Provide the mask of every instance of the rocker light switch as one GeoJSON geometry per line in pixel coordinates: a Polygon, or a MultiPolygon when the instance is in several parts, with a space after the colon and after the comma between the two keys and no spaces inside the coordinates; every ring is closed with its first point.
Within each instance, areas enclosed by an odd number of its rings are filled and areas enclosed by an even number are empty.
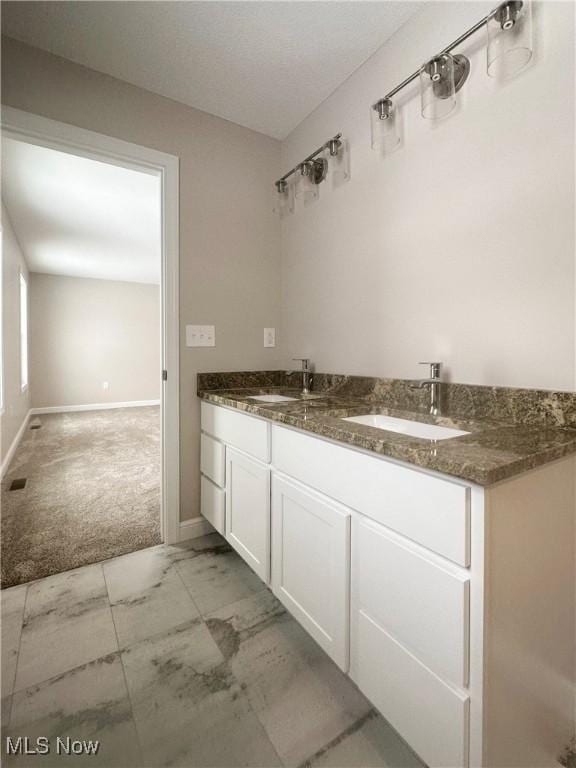
{"type": "Polygon", "coordinates": [[[198,325],[186,325],[186,347],[215,347],[215,326],[211,325],[202,326],[198,325]]]}

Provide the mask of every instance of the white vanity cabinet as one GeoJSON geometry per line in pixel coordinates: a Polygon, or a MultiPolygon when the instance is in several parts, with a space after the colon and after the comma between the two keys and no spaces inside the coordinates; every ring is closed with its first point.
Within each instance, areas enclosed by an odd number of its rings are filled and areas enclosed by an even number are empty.
{"type": "Polygon", "coordinates": [[[344,671],[430,768],[552,768],[574,729],[575,676],[574,637],[576,598],[575,560],[576,458],[572,455],[486,488],[369,453],[223,407],[202,403],[202,472],[204,513],[208,517],[225,500],[224,535],[308,632],[344,671]]]}
{"type": "Polygon", "coordinates": [[[229,542],[265,583],[269,584],[270,576],[270,470],[268,466],[231,448],[226,449],[226,537],[229,542]]]}
{"type": "Polygon", "coordinates": [[[270,580],[270,426],[267,422],[237,411],[201,402],[201,513],[228,541],[267,584],[270,580]]]}
{"type": "Polygon", "coordinates": [[[351,511],[341,505],[275,472],[272,483],[272,588],[277,597],[339,666],[344,671],[348,671],[349,657],[349,600],[351,511]]]}

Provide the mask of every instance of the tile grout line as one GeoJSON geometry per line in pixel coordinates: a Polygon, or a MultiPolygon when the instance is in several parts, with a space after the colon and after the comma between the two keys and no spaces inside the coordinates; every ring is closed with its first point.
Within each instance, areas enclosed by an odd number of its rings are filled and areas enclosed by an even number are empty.
{"type": "MultiPolygon", "coordinates": [[[[22,688],[15,689],[12,694],[8,694],[8,696],[13,696],[27,691],[33,688],[38,688],[52,683],[56,680],[108,657],[116,655],[121,656],[122,652],[130,649],[136,645],[147,642],[150,640],[156,639],[166,634],[165,629],[148,637],[138,640],[131,644],[110,652],[101,656],[97,656],[45,679],[31,684],[22,688]]],[[[201,621],[200,617],[197,617],[177,625],[169,630],[168,633],[174,630],[180,629],[186,624],[201,621]]]]}
{"type": "Polygon", "coordinates": [[[100,566],[106,590],[106,595],[116,638],[118,647],[118,654],[122,670],[123,677],[133,725],[135,733],[139,756],[139,765],[144,766],[143,756],[144,752],[141,742],[139,730],[136,721],[133,702],[124,664],[123,655],[112,608],[112,604],[104,567],[100,562],[100,566]]]}
{"type": "MultiPolygon", "coordinates": [[[[206,624],[206,618],[211,611],[207,613],[201,611],[189,588],[183,578],[179,568],[178,569],[179,560],[173,561],[174,567],[179,578],[186,591],[198,612],[198,617],[206,624]]],[[[203,554],[201,551],[186,560],[192,560],[202,556],[203,554]]],[[[213,610],[219,610],[238,601],[234,600],[213,610]]]]}
{"type": "MultiPolygon", "coordinates": [[[[288,768],[286,763],[281,757],[265,725],[262,721],[257,711],[255,710],[249,697],[242,686],[242,682],[237,677],[229,660],[224,658],[232,676],[240,688],[242,695],[246,702],[248,707],[260,725],[265,736],[278,760],[280,765],[288,768]]],[[[253,595],[248,595],[247,597],[238,599],[217,608],[207,614],[201,614],[202,620],[212,638],[212,633],[209,628],[206,621],[210,613],[216,612],[249,598],[253,595]]],[[[263,589],[253,594],[260,594],[265,590],[269,591],[273,594],[270,588],[263,582],[263,589]]]]}
{"type": "MultiPolygon", "coordinates": [[[[203,625],[217,648],[230,673],[240,690],[240,694],[246,703],[247,708],[253,715],[262,730],[263,735],[268,743],[280,766],[285,766],[284,762],[281,758],[264,725],[253,708],[249,698],[243,689],[228,660],[224,656],[216,643],[210,631],[206,622],[208,615],[200,611],[178,568],[179,560],[172,558],[168,552],[167,557],[173,570],[175,570],[179,580],[185,591],[198,613],[196,617],[192,619],[188,619],[171,628],[168,632],[169,633],[190,623],[199,623],[203,625]]],[[[120,649],[120,656],[123,668],[126,685],[133,713],[133,706],[124,666],[122,655],[122,651],[140,643],[149,641],[152,639],[163,636],[168,633],[165,629],[160,631],[150,636],[137,641],[120,649]]],[[[194,559],[202,555],[201,551],[186,559],[194,559]]],[[[139,745],[141,749],[140,739],[137,725],[136,727],[139,745]]],[[[232,605],[240,600],[233,600],[225,605],[232,605]]],[[[260,592],[268,588],[264,583],[260,592]]],[[[133,715],[134,724],[136,724],[136,720],[133,715]]],[[[106,587],[108,585],[105,578],[106,587]]],[[[222,609],[227,606],[221,606],[222,609]]],[[[163,546],[167,549],[166,545],[163,546]]]]}
{"type": "Polygon", "coordinates": [[[28,601],[29,591],[29,585],[25,584],[25,594],[20,623],[20,630],[14,675],[12,682],[11,690],[10,694],[11,698],[8,722],[8,727],[10,727],[13,710],[13,698],[18,689],[16,689],[16,682],[20,660],[20,656],[23,632],[24,630],[24,621],[25,613],[28,601]]]}
{"type": "MultiPolygon", "coordinates": [[[[312,754],[303,760],[296,768],[311,768],[314,760],[320,757],[359,730],[367,722],[377,716],[377,712],[373,706],[370,706],[367,712],[361,716],[342,731],[312,754]]],[[[258,712],[254,709],[249,697],[243,692],[247,701],[248,706],[253,713],[260,724],[266,737],[278,759],[281,765],[287,768],[292,764],[288,758],[285,760],[281,757],[274,744],[269,734],[265,724],[259,716],[258,712]]],[[[263,589],[254,594],[261,594],[262,591],[266,590],[277,600],[271,587],[263,583],[263,589]]],[[[239,600],[235,600],[226,605],[232,605],[248,598],[240,598],[239,600]]],[[[230,670],[235,680],[240,683],[233,670],[230,664],[230,670]]],[[[217,611],[228,606],[220,606],[217,611]]]]}
{"type": "MultiPolygon", "coordinates": [[[[13,685],[12,696],[23,692],[35,687],[43,686],[55,680],[95,662],[107,656],[115,653],[119,653],[119,646],[118,649],[107,654],[102,655],[87,659],[81,663],[57,673],[47,678],[36,681],[18,689],[15,684],[16,678],[13,685]]],[[[68,574],[85,569],[96,569],[99,567],[103,570],[100,563],[93,563],[65,572],[59,573],[37,579],[20,586],[26,586],[26,592],[25,603],[23,611],[23,618],[28,601],[29,593],[29,588],[35,584],[40,583],[48,579],[52,579],[60,576],[64,573],[68,574]]],[[[105,586],[105,593],[100,596],[105,599],[110,609],[110,603],[106,581],[103,575],[103,579],[105,586]]],[[[20,651],[23,633],[21,631],[17,662],[19,663],[20,658],[20,651]]],[[[112,624],[115,630],[113,615],[111,615],[112,624]]],[[[117,643],[119,645],[117,636],[115,631],[117,643]]]]}
{"type": "MultiPolygon", "coordinates": [[[[28,690],[33,687],[43,685],[60,677],[72,671],[92,663],[118,651],[111,651],[110,653],[96,656],[85,660],[81,663],[69,668],[67,668],[47,678],[38,680],[28,684],[20,688],[16,688],[16,680],[15,678],[13,689],[13,694],[28,690]]],[[[62,573],[67,574],[86,569],[97,569],[101,565],[98,563],[94,563],[62,573]]],[[[60,572],[51,576],[45,577],[29,582],[27,586],[31,586],[49,579],[54,579],[62,575],[60,572]]],[[[104,599],[109,603],[107,589],[104,594],[100,595],[97,599],[104,599]]],[[[21,634],[18,656],[18,665],[20,660],[20,654],[23,631],[21,634]]],[[[27,590],[25,601],[25,607],[27,606],[29,590],[27,590]]],[[[76,602],[85,602],[85,600],[76,602]]]]}
{"type": "MultiPolygon", "coordinates": [[[[184,588],[186,593],[190,599],[195,608],[198,613],[198,617],[204,622],[204,617],[199,608],[195,600],[187,586],[182,576],[178,567],[178,561],[174,560],[170,557],[171,564],[175,571],[180,582],[184,588]]],[[[195,554],[194,556],[187,559],[194,559],[199,555],[195,554]]]]}
{"type": "Polygon", "coordinates": [[[288,768],[285,761],[281,757],[274,744],[266,727],[259,716],[257,711],[253,707],[249,697],[246,692],[242,689],[242,685],[236,676],[231,665],[229,665],[230,672],[240,687],[249,709],[253,714],[262,729],[264,734],[279,762],[284,768],[288,768]]]}
{"type": "MultiPolygon", "coordinates": [[[[252,595],[256,595],[265,590],[271,591],[271,587],[270,587],[262,581],[262,588],[254,592],[247,595],[243,598],[238,598],[212,609],[205,613],[200,610],[193,596],[183,578],[178,567],[179,560],[175,560],[174,565],[179,577],[183,585],[193,602],[199,613],[199,617],[204,621],[207,616],[216,610],[220,610],[252,595]]],[[[203,555],[201,551],[189,559],[194,559],[203,555]]],[[[241,558],[237,553],[233,553],[238,557],[241,558]]]]}
{"type": "MultiPolygon", "coordinates": [[[[285,761],[281,757],[274,744],[267,729],[253,706],[248,695],[242,686],[242,682],[237,677],[228,659],[224,657],[227,666],[232,676],[239,687],[242,695],[249,709],[252,713],[259,724],[266,738],[278,760],[279,764],[287,768],[285,761]]],[[[214,643],[215,643],[221,653],[220,649],[209,628],[206,620],[208,615],[201,614],[201,618],[214,643]]],[[[226,605],[230,606],[247,598],[241,598],[226,605]]],[[[228,606],[222,606],[214,610],[218,611],[228,606]]],[[[267,589],[267,584],[263,586],[267,589]]]]}
{"type": "MultiPolygon", "coordinates": [[[[243,689],[240,681],[234,672],[229,660],[224,657],[227,666],[232,676],[238,685],[242,695],[248,707],[260,725],[264,734],[279,762],[282,766],[286,766],[284,762],[281,758],[266,728],[251,703],[249,698],[243,689]]],[[[182,576],[178,567],[178,561],[173,561],[174,567],[186,591],[199,613],[199,618],[206,628],[215,643],[214,639],[207,624],[207,620],[208,616],[211,611],[206,614],[200,611],[182,576]]],[[[215,610],[219,610],[240,601],[234,600],[215,610]]],[[[256,595],[268,588],[263,582],[262,589],[257,591],[256,595]]],[[[201,556],[202,552],[194,555],[191,559],[201,556]]]]}
{"type": "Polygon", "coordinates": [[[248,594],[243,597],[237,598],[210,610],[205,614],[200,614],[204,617],[209,617],[213,613],[229,607],[234,604],[241,601],[261,594],[262,592],[267,591],[275,597],[271,587],[266,584],[262,581],[262,588],[248,594]]]}
{"type": "MultiPolygon", "coordinates": [[[[191,618],[186,618],[167,629],[165,628],[160,629],[147,636],[134,639],[127,643],[121,645],[117,631],[116,631],[120,653],[142,643],[158,638],[181,628],[188,624],[196,622],[204,622],[204,618],[184,582],[176,566],[178,561],[174,560],[168,555],[170,566],[174,566],[178,577],[188,597],[199,614],[191,618]]],[[[154,549],[161,547],[165,548],[169,546],[164,544],[130,553],[136,555],[142,552],[154,549]]],[[[104,577],[109,600],[111,607],[112,607],[111,599],[109,593],[106,577],[104,577]]],[[[105,566],[111,561],[103,561],[102,565],[105,573],[105,566]]],[[[121,600],[113,606],[126,604],[121,600]]],[[[113,621],[115,630],[116,628],[113,611],[112,612],[113,621]]]]}
{"type": "Polygon", "coordinates": [[[373,706],[369,711],[360,717],[311,755],[300,763],[298,768],[311,768],[315,760],[320,758],[349,737],[357,732],[368,722],[379,715],[373,706]]]}

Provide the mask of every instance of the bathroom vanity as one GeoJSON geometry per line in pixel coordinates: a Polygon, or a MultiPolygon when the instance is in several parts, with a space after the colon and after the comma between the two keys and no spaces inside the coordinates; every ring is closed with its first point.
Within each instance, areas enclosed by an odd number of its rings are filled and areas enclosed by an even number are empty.
{"type": "MultiPolygon", "coordinates": [[[[456,766],[553,766],[563,745],[571,737],[574,714],[574,645],[575,605],[574,562],[576,494],[576,431],[555,430],[564,455],[527,469],[512,461],[509,435],[507,477],[491,482],[505,471],[492,458],[479,469],[472,461],[479,440],[476,423],[456,420],[462,435],[441,441],[408,437],[349,422],[350,410],[362,410],[362,404],[312,401],[261,403],[244,393],[202,392],[201,482],[202,514],[223,535],[309,633],[430,767],[456,766]],[[434,470],[435,458],[442,467],[449,452],[452,473],[434,470]],[[404,449],[408,460],[391,457],[404,449]],[[455,470],[460,455],[460,477],[455,470]]],[[[494,446],[502,429],[491,425],[481,439],[494,446]]],[[[552,430],[547,430],[548,458],[554,455],[552,430]]]]}

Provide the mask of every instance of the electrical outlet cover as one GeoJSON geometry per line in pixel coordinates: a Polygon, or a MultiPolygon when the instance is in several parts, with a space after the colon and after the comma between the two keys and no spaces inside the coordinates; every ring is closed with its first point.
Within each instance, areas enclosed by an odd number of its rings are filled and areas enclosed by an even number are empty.
{"type": "Polygon", "coordinates": [[[275,328],[264,328],[264,347],[275,347],[275,328]]]}

